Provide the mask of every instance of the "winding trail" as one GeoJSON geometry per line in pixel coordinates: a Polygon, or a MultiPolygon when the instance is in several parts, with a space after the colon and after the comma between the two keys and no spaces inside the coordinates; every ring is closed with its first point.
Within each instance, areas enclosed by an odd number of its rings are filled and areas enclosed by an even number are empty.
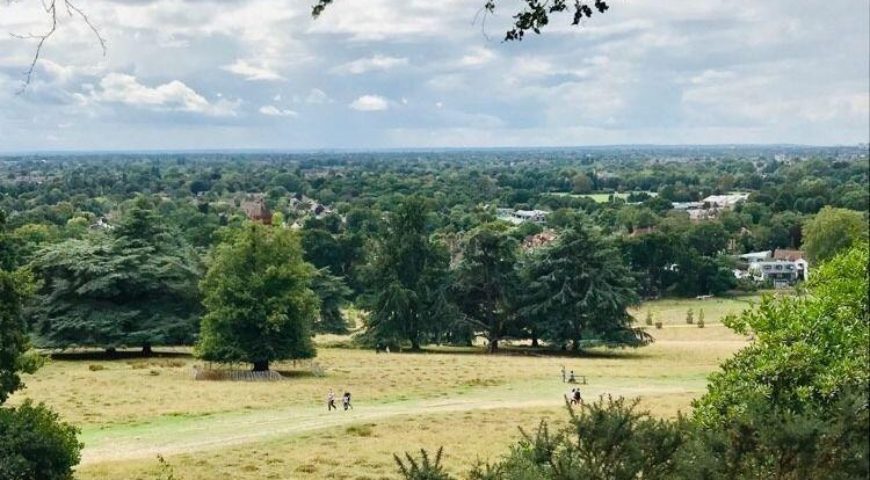
{"type": "MultiPolygon", "coordinates": [[[[372,405],[357,403],[352,411],[326,412],[323,406],[234,412],[194,417],[161,417],[145,424],[130,426],[126,425],[85,429],[80,436],[85,445],[82,454],[82,465],[151,458],[159,454],[166,456],[238,446],[246,444],[294,436],[318,430],[364,422],[380,421],[406,416],[442,414],[480,410],[555,407],[563,405],[562,395],[568,389],[565,384],[531,385],[519,390],[518,386],[483,388],[439,399],[410,400],[372,405]]],[[[586,400],[605,394],[641,397],[694,393],[703,390],[703,380],[696,385],[651,384],[602,387],[581,386],[586,400]]]]}

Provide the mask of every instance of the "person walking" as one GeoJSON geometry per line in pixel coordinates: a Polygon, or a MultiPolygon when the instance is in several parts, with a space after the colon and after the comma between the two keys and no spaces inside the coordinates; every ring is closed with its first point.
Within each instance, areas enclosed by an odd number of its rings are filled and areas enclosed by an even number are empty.
{"type": "Polygon", "coordinates": [[[353,407],[351,403],[351,396],[350,392],[346,391],[345,393],[344,391],[342,402],[343,400],[343,407],[346,412],[349,409],[353,409],[353,407]]]}
{"type": "Polygon", "coordinates": [[[576,380],[575,375],[573,370],[571,370],[570,373],[568,380],[568,383],[576,383],[576,380]]]}
{"type": "Polygon", "coordinates": [[[335,395],[332,389],[330,389],[328,393],[327,400],[328,411],[335,409],[337,410],[337,407],[335,403],[335,395]]]}

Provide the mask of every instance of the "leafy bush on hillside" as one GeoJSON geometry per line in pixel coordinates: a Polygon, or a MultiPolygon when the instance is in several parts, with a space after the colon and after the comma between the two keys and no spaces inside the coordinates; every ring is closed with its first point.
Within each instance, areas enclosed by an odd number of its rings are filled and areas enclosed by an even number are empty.
{"type": "Polygon", "coordinates": [[[0,408],[0,480],[68,480],[73,478],[72,468],[79,463],[81,446],[76,437],[78,430],[74,427],[59,421],[58,415],[41,404],[35,405],[29,401],[16,408],[0,408]]]}

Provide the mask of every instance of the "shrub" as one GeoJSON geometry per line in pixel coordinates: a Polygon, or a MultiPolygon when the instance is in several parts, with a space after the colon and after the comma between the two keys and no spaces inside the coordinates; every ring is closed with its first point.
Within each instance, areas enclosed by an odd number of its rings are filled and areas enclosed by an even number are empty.
{"type": "Polygon", "coordinates": [[[106,368],[102,365],[96,364],[90,364],[88,367],[89,371],[93,372],[100,371],[104,370],[106,368]]]}
{"type": "Polygon", "coordinates": [[[661,321],[656,321],[655,324],[656,329],[661,329],[663,325],[661,321]]]}
{"type": "Polygon", "coordinates": [[[0,408],[0,479],[72,480],[73,476],[73,467],[79,463],[81,446],[76,437],[78,432],[75,427],[59,421],[58,415],[50,410],[42,404],[36,405],[28,400],[16,408],[0,408]]]}
{"type": "Polygon", "coordinates": [[[446,473],[441,465],[441,460],[443,452],[443,447],[438,449],[436,454],[434,460],[430,460],[429,454],[425,449],[420,449],[421,455],[418,460],[406,452],[404,460],[397,455],[393,455],[403,479],[408,480],[452,480],[452,477],[446,473]]]}
{"type": "Polygon", "coordinates": [[[175,474],[174,469],[170,463],[168,463],[162,455],[158,454],[157,458],[159,465],[159,480],[180,480],[175,474]]]}
{"type": "Polygon", "coordinates": [[[645,321],[646,325],[651,326],[653,325],[653,317],[651,312],[649,311],[647,311],[646,319],[645,321]]]}
{"type": "Polygon", "coordinates": [[[686,317],[686,323],[689,324],[693,324],[694,320],[693,318],[694,316],[693,310],[691,308],[687,310],[686,317]]]}
{"type": "Polygon", "coordinates": [[[505,480],[524,479],[547,480],[576,479],[626,480],[639,478],[661,480],[673,478],[676,468],[675,456],[684,443],[690,430],[687,421],[683,418],[673,421],[655,419],[648,413],[637,409],[638,400],[630,401],[620,398],[603,397],[595,401],[584,404],[578,412],[570,409],[570,425],[554,433],[543,420],[533,435],[522,431],[523,438],[499,464],[475,468],[470,475],[473,480],[505,480]]]}
{"type": "Polygon", "coordinates": [[[698,316],[698,320],[697,324],[699,328],[704,328],[705,324],[705,317],[703,309],[702,308],[699,312],[698,316]]]}

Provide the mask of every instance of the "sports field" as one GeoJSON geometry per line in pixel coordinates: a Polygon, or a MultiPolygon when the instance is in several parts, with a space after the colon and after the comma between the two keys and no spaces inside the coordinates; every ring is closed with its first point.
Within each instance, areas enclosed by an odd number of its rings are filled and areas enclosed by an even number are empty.
{"type": "MultiPolygon", "coordinates": [[[[67,420],[80,426],[85,446],[78,479],[166,479],[169,473],[157,459],[161,454],[179,479],[343,478],[350,479],[390,478],[394,475],[393,452],[445,446],[445,463],[457,474],[477,460],[496,459],[519,435],[518,427],[532,428],[543,418],[558,422],[565,418],[563,394],[571,387],[561,382],[561,365],[588,379],[583,391],[586,398],[607,394],[641,397],[644,405],[657,415],[668,416],[690,409],[690,401],[704,391],[706,374],[747,342],[720,325],[720,316],[747,308],[749,299],[654,301],[637,309],[641,323],[648,309],[665,324],[662,329],[649,329],[658,341],[644,349],[594,352],[580,358],[516,353],[492,356],[468,349],[438,349],[422,354],[384,354],[344,348],[320,348],[313,375],[310,364],[283,364],[276,367],[293,376],[278,382],[220,382],[192,380],[191,371],[200,362],[182,354],[168,358],[114,360],[66,359],[53,361],[27,380],[28,388],[15,396],[15,403],[26,396],[47,403],[67,420]],[[326,412],[325,399],[328,389],[353,392],[354,410],[326,412]],[[685,326],[685,309],[705,309],[706,328],[685,326]]],[[[323,342],[335,346],[336,337],[323,342]]]]}

